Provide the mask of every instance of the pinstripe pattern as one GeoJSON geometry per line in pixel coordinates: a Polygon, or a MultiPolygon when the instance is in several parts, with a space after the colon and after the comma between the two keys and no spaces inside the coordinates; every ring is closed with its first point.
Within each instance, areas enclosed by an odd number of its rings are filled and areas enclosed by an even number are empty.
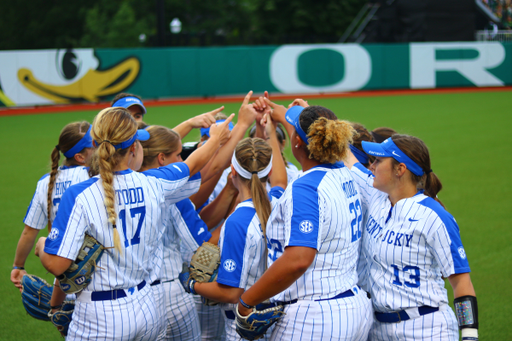
{"type": "Polygon", "coordinates": [[[371,325],[373,321],[371,303],[367,297],[366,292],[359,290],[355,296],[334,300],[319,301],[299,300],[298,303],[285,306],[285,317],[278,321],[272,333],[270,340],[274,341],[281,340],[309,340],[313,341],[322,340],[357,340],[366,341],[371,325]]]}
{"type": "MultiPolygon", "coordinates": [[[[159,179],[146,173],[138,173],[127,170],[115,173],[113,185],[115,192],[116,225],[121,238],[122,254],[110,248],[105,251],[97,265],[101,268],[94,273],[91,283],[76,297],[78,301],[70,328],[72,339],[98,339],[104,336],[108,339],[123,340],[145,339],[153,341],[161,330],[161,319],[149,283],[141,290],[131,290],[148,277],[154,265],[154,254],[158,250],[165,227],[162,216],[162,212],[184,195],[189,195],[198,189],[198,182],[188,183],[188,167],[182,163],[158,169],[159,179]],[[85,303],[80,296],[86,297],[93,291],[108,291],[114,289],[124,289],[128,297],[121,299],[85,303]]],[[[74,260],[83,241],[85,232],[90,234],[106,247],[113,246],[113,229],[108,222],[104,199],[102,181],[98,176],[69,188],[63,197],[54,225],[45,245],[45,252],[74,260]]]]}
{"type": "Polygon", "coordinates": [[[166,303],[159,305],[163,322],[163,332],[158,339],[165,340],[199,340],[201,333],[198,316],[192,296],[185,292],[177,279],[182,269],[182,260],[180,250],[180,241],[187,249],[196,250],[201,242],[209,240],[211,236],[206,225],[200,218],[196,212],[193,205],[189,199],[185,199],[176,204],[171,205],[166,212],[165,225],[165,231],[162,239],[163,243],[163,260],[156,256],[154,260],[162,266],[155,267],[155,273],[159,274],[157,278],[151,277],[153,281],[158,279],[163,283],[153,287],[157,301],[166,303]],[[156,268],[161,269],[159,272],[156,268]]]}
{"type": "MultiPolygon", "coordinates": [[[[45,175],[38,181],[36,189],[24,219],[24,224],[25,224],[35,229],[41,230],[47,225],[48,219],[48,203],[47,199],[48,195],[49,173],[45,175]]],[[[53,223],[60,201],[60,200],[66,189],[73,185],[89,179],[87,168],[80,166],[72,167],[60,166],[57,174],[54,189],[52,195],[52,201],[51,220],[53,223]]]]}
{"type": "Polygon", "coordinates": [[[455,315],[451,309],[445,305],[441,311],[421,316],[418,318],[398,323],[382,323],[375,321],[370,332],[369,340],[381,341],[412,340],[452,341],[459,341],[458,327],[455,315]]]}
{"type": "Polygon", "coordinates": [[[315,248],[318,252],[313,262],[303,275],[287,289],[273,298],[274,301],[290,301],[298,298],[298,303],[286,305],[285,311],[286,315],[278,322],[271,336],[271,340],[366,340],[372,321],[372,308],[365,291],[353,289],[355,296],[338,299],[329,299],[356,286],[357,280],[356,264],[358,258],[360,241],[359,226],[362,216],[360,198],[352,179],[350,171],[341,164],[317,166],[305,172],[288,187],[272,212],[267,225],[267,235],[269,252],[268,257],[269,266],[280,256],[286,246],[298,246],[315,248]]]}
{"type": "Polygon", "coordinates": [[[76,302],[73,318],[70,324],[66,340],[114,340],[118,341],[125,340],[155,340],[161,328],[160,321],[152,291],[147,284],[146,287],[132,296],[116,300],[84,303],[79,301],[76,302]]]}
{"type": "Polygon", "coordinates": [[[440,307],[444,312],[434,313],[399,324],[397,329],[376,322],[380,340],[389,339],[398,339],[402,333],[405,337],[416,340],[431,339],[431,335],[441,333],[438,339],[451,339],[451,330],[457,330],[457,323],[455,319],[445,317],[454,313],[447,307],[448,299],[443,279],[453,274],[470,272],[470,270],[460,238],[459,229],[453,217],[440,205],[420,191],[414,197],[402,199],[392,207],[387,195],[373,187],[373,178],[361,169],[361,165],[357,164],[352,169],[355,180],[359,185],[364,207],[368,214],[368,219],[364,229],[366,234],[363,246],[368,264],[368,282],[375,310],[381,312],[390,312],[422,306],[440,307]],[[423,334],[416,332],[410,334],[405,330],[413,325],[423,329],[423,334]],[[405,325],[403,332],[398,331],[405,325]]]}
{"type": "Polygon", "coordinates": [[[226,340],[225,329],[224,322],[223,313],[219,305],[213,306],[207,306],[203,304],[199,295],[194,295],[194,300],[196,308],[199,318],[201,329],[201,341],[222,341],[226,340]]]}
{"type": "Polygon", "coordinates": [[[193,296],[185,292],[178,280],[170,282],[165,282],[152,287],[155,295],[155,299],[163,315],[164,322],[161,335],[159,335],[158,340],[195,341],[201,340],[201,332],[198,315],[194,303],[193,296]]]}
{"type": "Polygon", "coordinates": [[[301,211],[312,211],[302,206],[294,207],[294,203],[297,198],[310,198],[316,195],[318,199],[315,205],[318,215],[314,231],[303,236],[309,238],[306,246],[316,248],[318,253],[313,263],[301,278],[284,291],[273,298],[277,301],[289,301],[295,299],[323,299],[332,297],[353,287],[357,282],[356,263],[359,251],[359,241],[352,242],[352,233],[351,222],[355,217],[355,213],[350,211],[349,205],[359,199],[357,192],[348,200],[341,186],[353,180],[349,170],[343,166],[338,165],[331,168],[326,166],[316,167],[307,171],[289,186],[271,214],[267,226],[267,235],[269,251],[268,267],[281,255],[284,248],[289,245],[301,245],[298,240],[292,239],[301,237],[299,224],[291,226],[295,214],[300,218],[301,211]],[[318,188],[311,187],[313,183],[318,183],[318,188]],[[315,232],[317,237],[313,240],[310,238],[315,232]]]}
{"type": "MultiPolygon", "coordinates": [[[[234,212],[227,218],[225,223],[222,228],[219,243],[221,251],[221,262],[217,279],[218,283],[233,287],[237,287],[246,290],[250,288],[264,272],[266,268],[265,258],[267,250],[265,240],[262,233],[261,226],[252,199],[249,199],[237,205],[234,212]]],[[[225,319],[226,335],[226,340],[241,340],[236,331],[236,325],[234,320],[225,319]]],[[[275,206],[279,198],[283,194],[283,189],[279,187],[275,187],[270,190],[271,205],[275,206]]],[[[235,304],[220,304],[225,318],[225,311],[230,311],[234,317],[235,304]]],[[[266,333],[265,340],[268,340],[270,333],[266,333]]]]}

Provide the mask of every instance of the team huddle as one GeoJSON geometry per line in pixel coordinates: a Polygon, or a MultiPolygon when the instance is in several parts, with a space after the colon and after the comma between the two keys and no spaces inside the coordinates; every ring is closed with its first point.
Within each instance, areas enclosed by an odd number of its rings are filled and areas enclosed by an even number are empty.
{"type": "Polygon", "coordinates": [[[64,127],[51,154],[51,172],[40,179],[24,220],[25,226],[16,249],[11,280],[22,293],[22,302],[30,316],[52,322],[67,340],[344,340],[460,340],[478,340],[478,309],[469,266],[456,222],[436,196],[443,186],[432,169],[428,149],[421,140],[383,127],[370,132],[363,125],[340,120],[331,110],[296,99],[287,107],[272,102],[267,93],[250,103],[252,91],[243,100],[235,123],[219,109],[190,118],[173,128],[145,124],[146,107],[138,96],[122,93],[114,98],[110,107],[99,112],[92,122],[73,122],[64,127]],[[52,286],[25,270],[24,265],[35,243],[35,254],[55,279],[52,286]],[[181,140],[194,129],[200,129],[201,141],[182,145],[181,140]],[[288,142],[300,169],[287,161],[281,152],[288,142]],[[454,293],[454,311],[449,305],[444,279],[449,281],[454,293]],[[39,231],[47,227],[49,236],[36,239],[39,231]]]}

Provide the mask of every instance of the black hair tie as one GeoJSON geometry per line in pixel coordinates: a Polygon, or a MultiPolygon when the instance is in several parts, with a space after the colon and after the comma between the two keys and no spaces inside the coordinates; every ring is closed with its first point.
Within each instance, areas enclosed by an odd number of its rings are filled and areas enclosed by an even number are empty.
{"type": "Polygon", "coordinates": [[[430,169],[424,173],[428,174],[427,175],[430,173],[434,172],[431,170],[433,169],[430,169]]]}
{"type": "Polygon", "coordinates": [[[56,145],[55,147],[60,153],[60,149],[59,145],[56,145]]]}
{"type": "Polygon", "coordinates": [[[258,171],[253,171],[250,173],[254,174],[258,174],[258,171]]]}

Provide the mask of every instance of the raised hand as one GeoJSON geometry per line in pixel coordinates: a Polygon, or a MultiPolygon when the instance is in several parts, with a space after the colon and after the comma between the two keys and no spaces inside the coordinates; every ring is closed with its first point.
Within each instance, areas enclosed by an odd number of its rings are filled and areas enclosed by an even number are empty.
{"type": "Polygon", "coordinates": [[[215,109],[211,111],[194,117],[190,119],[189,120],[190,125],[191,123],[192,128],[207,128],[211,126],[212,124],[216,122],[215,119],[215,115],[220,112],[224,109],[224,105],[219,108],[215,109]]]}
{"type": "Polygon", "coordinates": [[[235,114],[231,114],[225,121],[218,125],[215,123],[212,124],[210,128],[210,139],[213,138],[218,138],[220,142],[220,145],[224,145],[229,139],[231,133],[229,129],[229,124],[232,120],[234,118],[235,114]]]}
{"type": "Polygon", "coordinates": [[[241,124],[247,127],[249,127],[255,120],[258,114],[256,110],[253,105],[254,104],[249,104],[250,99],[253,93],[253,91],[249,91],[247,95],[245,97],[240,108],[238,115],[238,120],[237,124],[241,124]]]}
{"type": "Polygon", "coordinates": [[[295,99],[293,102],[288,105],[288,108],[291,108],[293,106],[300,106],[304,107],[304,108],[309,106],[308,102],[302,99],[295,99]]]}

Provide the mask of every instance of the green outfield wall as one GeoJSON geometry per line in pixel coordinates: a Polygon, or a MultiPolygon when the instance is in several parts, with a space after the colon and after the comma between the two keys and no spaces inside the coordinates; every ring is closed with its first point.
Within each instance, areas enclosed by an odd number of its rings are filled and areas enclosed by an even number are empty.
{"type": "Polygon", "coordinates": [[[242,94],[250,90],[257,92],[266,90],[276,93],[322,93],[384,89],[409,89],[451,87],[479,87],[512,85],[512,44],[493,42],[447,43],[375,44],[368,45],[340,44],[291,45],[256,47],[179,48],[145,49],[83,49],[59,50],[0,51],[0,106],[22,106],[82,102],[95,102],[112,98],[117,93],[123,91],[135,93],[147,99],[242,94]]]}

